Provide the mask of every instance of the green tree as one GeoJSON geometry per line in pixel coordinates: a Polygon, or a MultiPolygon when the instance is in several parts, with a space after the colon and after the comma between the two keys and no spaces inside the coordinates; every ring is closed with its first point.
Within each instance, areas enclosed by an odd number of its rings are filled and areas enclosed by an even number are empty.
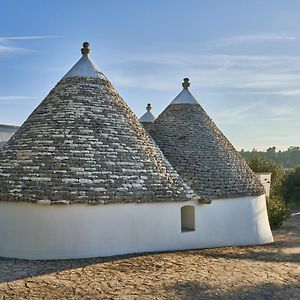
{"type": "Polygon", "coordinates": [[[267,150],[267,152],[271,153],[275,153],[276,152],[276,148],[274,145],[273,147],[269,147],[267,150]]]}
{"type": "Polygon", "coordinates": [[[299,167],[289,172],[286,177],[283,184],[283,196],[286,202],[288,203],[292,203],[297,206],[300,206],[300,167],[299,167]]]}
{"type": "Polygon", "coordinates": [[[273,196],[277,195],[280,196],[282,191],[282,185],[285,173],[284,172],[282,168],[282,167],[277,164],[272,160],[263,157],[257,156],[255,156],[255,157],[247,159],[247,162],[251,169],[255,172],[264,172],[271,173],[271,186],[270,195],[273,196]]]}
{"type": "Polygon", "coordinates": [[[273,229],[277,228],[281,226],[283,221],[289,217],[290,213],[289,209],[286,206],[283,200],[280,196],[275,196],[268,198],[267,196],[266,202],[267,206],[268,216],[271,228],[273,229]]]}

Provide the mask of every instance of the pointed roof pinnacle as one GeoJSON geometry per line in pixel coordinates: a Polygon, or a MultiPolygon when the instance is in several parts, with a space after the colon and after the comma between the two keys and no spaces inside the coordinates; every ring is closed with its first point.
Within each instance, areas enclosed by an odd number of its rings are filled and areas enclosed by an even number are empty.
{"type": "Polygon", "coordinates": [[[83,44],[83,48],[81,48],[81,54],[87,56],[88,56],[89,52],[90,54],[89,44],[88,42],[84,42],[83,44]]]}
{"type": "Polygon", "coordinates": [[[182,85],[183,89],[175,98],[170,104],[199,104],[197,100],[194,97],[189,90],[190,83],[189,82],[189,78],[184,78],[183,81],[182,85]]]}
{"type": "Polygon", "coordinates": [[[90,60],[89,56],[90,50],[88,41],[83,43],[83,48],[81,48],[82,57],[79,60],[67,73],[63,78],[74,77],[79,77],[98,78],[105,78],[104,74],[100,72],[100,71],[96,65],[90,60]]]}
{"type": "Polygon", "coordinates": [[[146,108],[147,112],[150,112],[152,108],[151,103],[148,103],[146,108]]]}
{"type": "Polygon", "coordinates": [[[151,113],[151,109],[152,109],[151,103],[148,103],[146,107],[147,112],[138,120],[142,123],[151,123],[155,120],[155,116],[151,113]]]}
{"type": "Polygon", "coordinates": [[[182,86],[184,89],[188,89],[189,85],[190,87],[189,78],[184,78],[183,80],[184,82],[183,81],[182,86]]]}

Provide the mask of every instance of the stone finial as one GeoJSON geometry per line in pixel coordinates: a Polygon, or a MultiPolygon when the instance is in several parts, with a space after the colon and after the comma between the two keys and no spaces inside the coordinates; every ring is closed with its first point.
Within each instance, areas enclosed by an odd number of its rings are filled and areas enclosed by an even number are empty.
{"type": "Polygon", "coordinates": [[[83,44],[83,48],[81,48],[81,52],[83,56],[84,54],[86,56],[90,53],[89,44],[88,42],[84,42],[83,44]]]}
{"type": "Polygon", "coordinates": [[[146,108],[147,112],[150,112],[152,108],[150,103],[148,103],[146,108]]]}
{"type": "Polygon", "coordinates": [[[189,85],[190,87],[189,78],[185,78],[183,79],[184,83],[183,81],[182,85],[184,89],[188,89],[189,85]]]}

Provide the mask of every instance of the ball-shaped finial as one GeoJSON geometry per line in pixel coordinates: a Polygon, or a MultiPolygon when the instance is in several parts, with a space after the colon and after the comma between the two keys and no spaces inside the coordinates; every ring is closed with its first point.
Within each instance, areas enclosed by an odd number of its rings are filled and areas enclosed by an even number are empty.
{"type": "Polygon", "coordinates": [[[152,108],[150,103],[148,103],[146,108],[147,112],[150,112],[152,108]]]}
{"type": "Polygon", "coordinates": [[[83,48],[81,50],[82,55],[86,55],[86,56],[90,53],[89,44],[88,42],[84,42],[83,44],[83,48]]]}
{"type": "Polygon", "coordinates": [[[188,89],[189,85],[190,87],[189,78],[185,78],[183,79],[184,83],[183,81],[182,85],[184,89],[188,89]]]}

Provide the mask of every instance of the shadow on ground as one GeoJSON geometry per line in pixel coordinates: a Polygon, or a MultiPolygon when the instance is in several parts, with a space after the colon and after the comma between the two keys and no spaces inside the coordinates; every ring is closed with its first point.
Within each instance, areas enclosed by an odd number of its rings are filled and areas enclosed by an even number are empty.
{"type": "Polygon", "coordinates": [[[214,286],[208,284],[191,281],[186,281],[188,282],[178,283],[167,288],[167,291],[173,294],[176,294],[175,299],[187,299],[191,300],[202,299],[200,300],[209,299],[214,299],[219,300],[232,299],[230,300],[239,299],[255,300],[266,299],[299,299],[300,286],[296,284],[282,284],[282,285],[271,283],[267,283],[259,285],[255,285],[250,288],[248,287],[241,287],[237,290],[230,289],[230,291],[219,290],[214,286]]]}
{"type": "Polygon", "coordinates": [[[130,255],[122,256],[117,256],[105,258],[95,258],[81,259],[59,260],[26,260],[16,259],[0,258],[0,284],[6,282],[10,282],[15,280],[44,275],[54,273],[58,273],[67,270],[75,269],[80,268],[80,269],[96,264],[115,261],[129,259],[138,256],[138,254],[134,254],[130,255]],[[5,268],[1,266],[5,266],[5,268]]]}
{"type": "Polygon", "coordinates": [[[219,258],[228,259],[249,260],[253,260],[267,262],[271,262],[292,263],[300,263],[300,255],[298,254],[287,254],[274,252],[270,251],[256,252],[256,251],[249,248],[249,249],[245,251],[242,253],[222,253],[218,252],[212,253],[213,252],[206,253],[202,253],[203,256],[210,257],[217,259],[219,258]]]}

